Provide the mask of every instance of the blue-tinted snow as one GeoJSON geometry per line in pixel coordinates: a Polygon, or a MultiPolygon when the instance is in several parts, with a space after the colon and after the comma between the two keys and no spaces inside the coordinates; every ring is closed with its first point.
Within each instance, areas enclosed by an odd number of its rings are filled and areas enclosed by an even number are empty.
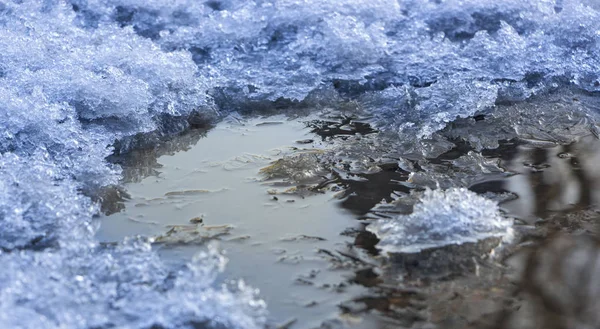
{"type": "Polygon", "coordinates": [[[378,220],[366,228],[376,235],[380,240],[376,247],[387,253],[415,253],[421,250],[455,244],[461,244],[491,237],[499,237],[511,239],[513,219],[505,217],[501,214],[496,202],[485,198],[463,188],[452,188],[447,190],[426,190],[419,203],[415,205],[413,213],[409,215],[401,215],[391,220],[378,220]]]}
{"type": "Polygon", "coordinates": [[[18,252],[2,255],[3,269],[0,273],[0,322],[4,328],[193,328],[203,327],[232,328],[263,328],[265,303],[257,299],[257,293],[240,281],[231,287],[215,285],[215,278],[225,264],[224,258],[214,249],[198,254],[185,268],[175,271],[166,268],[151,250],[148,242],[132,240],[110,249],[83,244],[76,248],[57,251],[48,250],[39,252],[18,252]]]}
{"type": "Polygon", "coordinates": [[[165,50],[188,49],[205,74],[217,80],[220,89],[231,91],[228,106],[236,97],[248,100],[285,98],[302,100],[309,94],[334,86],[341,91],[350,91],[364,97],[363,105],[380,115],[382,123],[406,136],[415,133],[429,135],[457,116],[466,116],[493,106],[496,102],[523,100],[534,94],[570,84],[588,91],[600,91],[599,64],[600,13],[593,8],[594,1],[567,0],[439,1],[428,0],[330,1],[305,0],[301,1],[166,1],[74,0],[82,26],[116,21],[152,39],[165,50]]]}
{"type": "Polygon", "coordinates": [[[3,265],[0,277],[0,325],[6,328],[148,328],[157,325],[167,328],[192,328],[194,324],[206,323],[229,328],[260,328],[265,319],[265,305],[257,296],[257,292],[240,281],[232,288],[220,287],[215,284],[216,275],[223,270],[226,260],[211,246],[208,251],[200,254],[185,268],[178,270],[166,267],[151,250],[149,241],[134,239],[113,247],[104,247],[93,241],[94,227],[90,217],[97,211],[88,198],[80,195],[77,190],[78,183],[63,176],[59,168],[50,164],[51,159],[47,153],[38,150],[28,158],[8,153],[0,156],[0,188],[2,199],[0,206],[0,259],[3,265]]]}
{"type": "MultiPolygon", "coordinates": [[[[249,101],[271,102],[279,99],[328,101],[337,97],[350,97],[376,116],[383,128],[397,131],[400,136],[429,135],[457,116],[468,116],[502,102],[520,100],[564,86],[600,92],[600,15],[598,2],[571,0],[432,1],[426,0],[333,1],[299,0],[264,1],[126,0],[27,0],[0,2],[0,260],[5,270],[0,272],[0,322],[17,327],[148,327],[152,322],[174,328],[212,318],[227,327],[254,328],[264,322],[264,307],[250,288],[220,290],[211,285],[220,262],[213,257],[198,260],[179,273],[169,273],[144,242],[129,242],[111,249],[101,248],[93,239],[92,217],[98,209],[81,192],[117,182],[120,169],[104,161],[115,140],[125,140],[139,133],[160,130],[163,134],[185,128],[185,116],[194,113],[210,118],[219,112],[242,109],[249,101]]],[[[469,199],[465,192],[457,200],[469,199]]]]}
{"type": "Polygon", "coordinates": [[[136,240],[123,243],[115,247],[101,247],[94,239],[95,228],[92,219],[98,208],[80,191],[92,191],[97,187],[118,182],[119,169],[105,162],[114,141],[141,132],[152,131],[162,125],[164,116],[181,116],[200,109],[209,112],[211,108],[206,95],[207,80],[201,78],[190,54],[184,51],[164,52],[150,40],[137,35],[131,28],[122,28],[115,24],[100,25],[92,30],[75,25],[76,16],[70,4],[33,1],[0,3],[0,196],[0,259],[3,269],[0,274],[0,325],[7,328],[149,328],[155,326],[166,328],[191,328],[203,323],[228,328],[260,328],[265,321],[265,306],[255,290],[239,282],[233,287],[220,287],[214,282],[225,261],[213,248],[200,255],[185,268],[178,270],[163,265],[146,241],[136,240]]]}

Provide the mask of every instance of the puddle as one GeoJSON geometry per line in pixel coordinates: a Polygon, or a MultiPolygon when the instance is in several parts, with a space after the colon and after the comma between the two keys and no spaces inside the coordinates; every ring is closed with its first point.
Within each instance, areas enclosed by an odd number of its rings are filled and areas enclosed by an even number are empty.
{"type": "Polygon", "coordinates": [[[247,120],[230,119],[207,131],[195,131],[151,150],[137,151],[125,159],[113,159],[124,166],[126,181],[123,190],[112,191],[111,215],[103,218],[99,238],[107,242],[138,234],[156,237],[156,248],[175,269],[209,240],[218,240],[230,260],[226,277],[241,278],[259,290],[268,304],[272,320],[270,328],[392,328],[434,324],[442,328],[483,328],[483,323],[493,324],[498,312],[507,303],[521,303],[511,295],[515,285],[506,274],[511,272],[500,260],[485,256],[499,244],[496,240],[483,240],[477,243],[443,247],[385,260],[374,246],[380,241],[364,228],[371,220],[411,213],[413,205],[431,181],[453,176],[475,191],[499,201],[503,210],[522,221],[516,228],[523,244],[558,231],[581,232],[597,231],[597,212],[592,209],[600,200],[595,190],[600,181],[600,174],[595,165],[600,156],[600,141],[593,135],[581,137],[575,144],[561,144],[517,138],[500,141],[498,148],[476,151],[467,143],[456,140],[453,147],[433,158],[409,159],[389,151],[370,127],[345,116],[289,120],[282,116],[247,120]]]}
{"type": "MultiPolygon", "coordinates": [[[[180,145],[174,149],[188,149],[184,152],[167,152],[153,161],[158,152],[141,152],[129,160],[123,194],[128,194],[121,211],[102,218],[98,238],[106,242],[117,241],[132,235],[158,236],[159,247],[170,263],[189,258],[207,239],[218,239],[230,261],[227,267],[227,277],[243,278],[249,284],[260,289],[275,323],[283,323],[296,319],[293,328],[317,328],[324,320],[338,317],[340,303],[364,292],[366,288],[345,283],[354,273],[331,263],[332,254],[355,240],[339,233],[359,225],[350,212],[339,207],[333,192],[316,193],[309,195],[281,193],[294,185],[277,178],[265,181],[260,168],[271,168],[270,174],[279,169],[277,160],[287,156],[306,155],[323,150],[326,146],[303,122],[282,117],[271,117],[244,121],[229,120],[206,132],[205,137],[191,140],[194,145],[188,148],[180,145]]],[[[302,176],[318,176],[318,169],[301,167],[293,169],[302,176]]]]}
{"type": "Polygon", "coordinates": [[[600,169],[596,166],[600,158],[600,140],[594,135],[588,135],[571,144],[561,145],[546,141],[534,140],[517,142],[513,141],[504,142],[500,149],[501,151],[491,155],[501,159],[499,163],[510,175],[501,179],[492,179],[477,183],[470,188],[480,192],[511,193],[515,196],[502,203],[502,207],[510,214],[526,222],[532,223],[539,219],[544,219],[555,213],[566,213],[597,206],[600,202],[600,194],[596,191],[600,184],[600,169]]]}

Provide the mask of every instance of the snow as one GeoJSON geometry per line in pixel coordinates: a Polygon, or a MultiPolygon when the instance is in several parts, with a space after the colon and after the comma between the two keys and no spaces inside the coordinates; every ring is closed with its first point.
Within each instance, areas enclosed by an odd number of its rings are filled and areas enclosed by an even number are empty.
{"type": "Polygon", "coordinates": [[[490,237],[502,237],[507,239],[511,238],[513,220],[502,215],[496,203],[464,188],[453,188],[446,190],[426,190],[420,200],[414,207],[413,213],[409,215],[400,215],[392,219],[381,219],[367,226],[367,230],[375,234],[380,240],[376,247],[386,253],[416,253],[426,249],[473,242],[490,237]]]}
{"type": "MultiPolygon", "coordinates": [[[[424,0],[326,1],[304,0],[252,1],[132,0],[27,0],[0,2],[0,251],[0,261],[6,270],[0,273],[0,321],[13,327],[64,328],[108,327],[141,328],[156,323],[175,328],[211,319],[231,328],[259,328],[265,320],[265,307],[250,287],[216,289],[210,277],[219,271],[215,257],[202,258],[175,275],[175,284],[165,284],[169,269],[162,264],[146,242],[124,242],[113,249],[99,246],[94,239],[95,227],[92,218],[99,210],[82,191],[93,194],[94,189],[119,182],[120,168],[105,161],[115,143],[146,132],[174,133],[186,128],[185,117],[193,113],[212,119],[235,110],[245,110],[249,102],[287,100],[335,104],[340,99],[351,99],[374,116],[381,129],[397,133],[399,139],[429,136],[456,118],[491,109],[499,102],[520,101],[564,86],[590,92],[600,91],[600,5],[595,1],[572,0],[498,1],[460,0],[434,1],[424,0]],[[208,278],[198,280],[198,272],[207,270],[208,278]]],[[[490,203],[463,190],[428,192],[414,215],[370,227],[381,237],[383,249],[413,252],[426,247],[469,241],[506,232],[509,226],[490,203]],[[426,226],[429,233],[414,232],[426,226]]],[[[125,153],[133,144],[123,143],[125,153]]]]}

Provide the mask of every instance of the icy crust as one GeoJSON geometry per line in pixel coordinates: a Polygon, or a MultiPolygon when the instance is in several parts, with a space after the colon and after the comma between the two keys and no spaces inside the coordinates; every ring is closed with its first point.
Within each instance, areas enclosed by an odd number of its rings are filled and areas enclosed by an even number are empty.
{"type": "Polygon", "coordinates": [[[264,303],[257,298],[257,291],[248,287],[242,282],[220,286],[215,283],[217,274],[224,269],[225,260],[213,247],[199,254],[187,266],[176,271],[169,271],[152,251],[148,242],[140,240],[129,240],[115,247],[78,248],[56,251],[0,253],[3,269],[0,273],[0,322],[4,328],[193,328],[203,327],[251,329],[263,328],[266,315],[264,303]]]}
{"type": "Polygon", "coordinates": [[[10,2],[3,4],[0,13],[0,23],[3,27],[0,33],[0,86],[6,89],[12,88],[19,96],[25,98],[37,95],[46,103],[67,106],[70,113],[86,124],[108,126],[106,132],[118,137],[155,129],[158,114],[183,115],[207,105],[206,80],[202,79],[188,51],[163,52],[151,41],[136,34],[132,28],[122,28],[115,24],[102,24],[91,30],[79,27],[73,22],[76,18],[71,6],[61,2],[24,1],[17,4],[10,2]]]}
{"type": "MultiPolygon", "coordinates": [[[[48,166],[55,173],[47,179],[62,179],[64,175],[72,178],[79,187],[95,187],[116,182],[119,170],[107,164],[103,159],[112,152],[108,147],[115,135],[108,131],[96,133],[85,131],[73,108],[63,103],[49,103],[44,95],[38,89],[31,94],[24,94],[17,88],[7,85],[11,83],[0,78],[0,130],[2,134],[0,138],[0,153],[7,155],[17,155],[26,159],[31,157],[31,165],[48,166]]],[[[20,167],[11,168],[11,164],[4,164],[0,169],[4,172],[12,171],[19,176],[20,167]]]]}
{"type": "Polygon", "coordinates": [[[23,158],[13,154],[0,155],[0,260],[2,267],[0,275],[0,323],[7,328],[149,328],[155,326],[162,328],[196,328],[199,324],[219,328],[262,328],[266,320],[266,306],[257,296],[258,292],[241,282],[234,282],[231,287],[217,285],[215,281],[227,261],[212,245],[184,268],[177,270],[165,266],[151,249],[149,241],[134,239],[112,246],[100,246],[93,238],[95,231],[92,216],[98,211],[88,198],[78,192],[77,183],[61,175],[60,169],[48,162],[49,154],[37,151],[31,157],[23,158]]]}
{"type": "Polygon", "coordinates": [[[112,151],[109,146],[116,140],[142,132],[152,131],[163,124],[165,116],[183,116],[194,111],[207,111],[206,87],[188,52],[164,52],[149,40],[138,35],[130,28],[122,28],[114,24],[100,25],[92,31],[75,25],[76,16],[70,5],[60,2],[23,1],[0,3],[0,153],[3,161],[0,174],[8,178],[2,182],[4,188],[11,190],[2,204],[5,213],[0,224],[3,228],[2,237],[13,236],[0,242],[4,248],[22,247],[35,240],[50,240],[62,226],[60,218],[83,216],[76,208],[78,203],[87,202],[73,193],[65,193],[58,187],[63,186],[71,190],[90,191],[100,186],[117,183],[119,169],[110,165],[104,160],[112,151]],[[54,214],[54,206],[62,210],[54,214]]]}
{"type": "Polygon", "coordinates": [[[0,2],[0,264],[0,326],[10,328],[194,328],[201,326],[224,328],[263,328],[266,316],[265,305],[257,296],[257,292],[238,281],[233,287],[221,287],[214,281],[224,266],[224,259],[213,248],[200,255],[183,269],[175,270],[161,263],[147,241],[132,240],[109,247],[100,246],[94,239],[95,229],[93,218],[99,210],[82,192],[91,193],[100,186],[117,183],[121,170],[105,161],[115,140],[158,129],[170,130],[165,124],[180,125],[186,115],[193,113],[210,113],[212,106],[206,95],[207,79],[203,79],[189,53],[185,51],[165,52],[151,41],[135,33],[132,28],[123,28],[115,24],[100,24],[92,30],[77,25],[72,6],[59,1],[0,2]]]}
{"type": "MultiPolygon", "coordinates": [[[[381,125],[409,137],[430,135],[458,116],[465,117],[499,103],[517,101],[566,85],[589,91],[600,91],[599,64],[600,13],[582,0],[431,1],[427,0],[332,1],[298,0],[263,1],[127,0],[27,0],[0,2],[0,261],[8,271],[1,271],[0,323],[29,327],[110,327],[109,317],[116,327],[142,327],[151,321],[169,327],[214,318],[222,326],[250,328],[263,322],[264,307],[246,290],[232,292],[210,289],[211,279],[202,280],[190,273],[212,268],[211,260],[174,275],[174,283],[192,277],[197,285],[166,285],[167,269],[143,246],[128,254],[118,249],[101,249],[93,239],[95,206],[80,193],[117,182],[120,170],[104,161],[116,139],[122,141],[143,132],[176,130],[186,126],[184,118],[192,113],[210,117],[216,107],[225,112],[253,101],[304,100],[330,101],[330,95],[350,97],[377,117],[381,125]],[[106,267],[89,267],[96,260],[105,262],[106,267]],[[127,301],[132,307],[119,306],[119,301],[127,301]],[[79,314],[94,314],[88,320],[79,314]],[[147,278],[142,285],[135,277],[147,278]]],[[[423,205],[410,217],[371,226],[381,235],[383,248],[405,248],[463,242],[504,231],[507,224],[491,214],[493,208],[465,190],[454,207],[443,202],[455,192],[430,192],[424,201],[441,214],[428,213],[423,205]],[[416,225],[392,225],[408,219],[424,219],[416,225]],[[422,225],[435,235],[420,235],[422,225]],[[487,220],[471,221],[484,215],[487,220]]]]}
{"type": "Polygon", "coordinates": [[[367,226],[367,230],[373,233],[381,240],[376,247],[387,253],[415,253],[421,250],[455,244],[459,245],[468,242],[472,242],[491,237],[500,237],[511,238],[513,220],[505,217],[499,211],[498,204],[464,188],[452,188],[447,190],[426,190],[421,199],[415,206],[412,214],[399,216],[393,219],[385,219],[379,220],[367,226]]]}
{"type": "Polygon", "coordinates": [[[63,176],[61,170],[48,161],[49,154],[38,150],[31,157],[22,157],[9,153],[0,156],[0,250],[10,251],[14,249],[56,247],[65,243],[74,244],[79,242],[88,243],[93,233],[91,225],[91,218],[97,211],[88,198],[81,195],[77,190],[77,184],[63,176]]]}
{"type": "Polygon", "coordinates": [[[600,14],[593,2],[578,0],[493,1],[463,0],[432,1],[428,0],[332,1],[300,0],[247,1],[221,0],[201,2],[190,0],[169,1],[71,0],[75,7],[80,24],[89,28],[109,21],[132,27],[138,34],[151,39],[164,50],[188,49],[202,72],[214,79],[219,89],[225,91],[227,98],[221,105],[230,107],[235,99],[253,100],[286,98],[300,100],[324,88],[334,88],[351,96],[364,96],[360,103],[379,115],[382,126],[398,130],[402,136],[429,135],[458,116],[465,117],[494,106],[497,102],[518,101],[560,86],[573,85],[588,91],[600,91],[599,66],[600,14]]]}
{"type": "Polygon", "coordinates": [[[534,141],[545,141],[565,145],[573,143],[590,134],[600,135],[599,129],[596,124],[600,118],[600,104],[596,95],[568,90],[561,91],[534,97],[525,102],[507,105],[500,105],[485,115],[484,120],[477,121],[472,119],[456,120],[448,127],[438,133],[452,140],[464,140],[469,142],[473,149],[480,152],[485,149],[495,149],[499,147],[499,141],[519,139],[534,141]]]}

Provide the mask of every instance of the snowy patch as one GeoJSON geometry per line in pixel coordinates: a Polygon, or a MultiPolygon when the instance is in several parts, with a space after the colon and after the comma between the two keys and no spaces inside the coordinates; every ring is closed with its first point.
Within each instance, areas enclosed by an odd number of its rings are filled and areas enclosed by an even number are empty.
{"type": "MultiPolygon", "coordinates": [[[[0,261],[6,270],[0,273],[0,322],[16,327],[63,328],[111,327],[140,328],[155,323],[178,328],[211,317],[224,326],[249,329],[264,322],[263,305],[245,289],[238,292],[216,290],[209,279],[190,286],[161,286],[165,270],[151,251],[128,253],[100,248],[95,241],[92,217],[98,210],[82,192],[118,182],[120,169],[104,161],[115,143],[145,132],[172,133],[186,128],[186,117],[192,113],[209,119],[234,110],[245,110],[249,101],[271,103],[277,100],[313,100],[315,104],[335,105],[336,100],[350,98],[374,116],[384,130],[396,131],[402,140],[431,135],[452,120],[486,110],[500,102],[519,101],[563,86],[590,92],[600,91],[600,15],[597,3],[580,0],[508,0],[489,2],[474,0],[383,0],[371,1],[261,0],[251,1],[229,0],[200,1],[190,0],[27,0],[0,2],[0,251],[0,261]],[[175,294],[194,294],[175,312],[175,294]],[[139,273],[155,272],[142,284],[124,272],[139,273]],[[85,268],[96,259],[106,261],[106,268],[85,268]],[[122,300],[132,304],[130,309],[119,304],[122,300]],[[111,273],[113,265],[122,269],[111,273]],[[91,314],[88,320],[79,314],[91,314]]],[[[382,250],[412,252],[449,243],[460,243],[507,233],[511,222],[498,214],[496,205],[465,190],[427,192],[413,215],[370,226],[382,239],[382,250]]],[[[193,269],[175,274],[175,282],[190,275],[193,269]]],[[[211,261],[193,268],[211,268],[211,261]]]]}
{"type": "Polygon", "coordinates": [[[505,217],[500,213],[497,203],[480,196],[475,193],[463,188],[454,188],[446,190],[426,190],[419,203],[414,206],[413,214],[399,216],[393,219],[387,219],[379,220],[368,226],[367,230],[375,234],[380,240],[376,247],[387,253],[415,253],[421,250],[455,244],[459,245],[465,243],[472,242],[491,237],[511,237],[513,220],[505,217]]]}

